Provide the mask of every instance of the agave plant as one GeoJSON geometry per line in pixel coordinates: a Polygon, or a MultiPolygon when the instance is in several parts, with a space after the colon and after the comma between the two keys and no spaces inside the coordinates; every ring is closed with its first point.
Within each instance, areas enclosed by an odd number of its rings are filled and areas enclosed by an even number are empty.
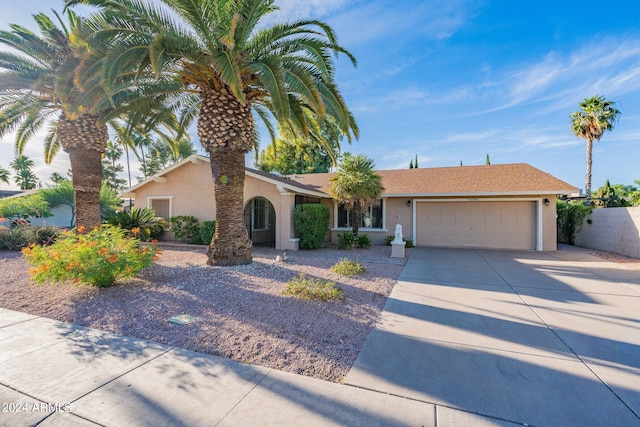
{"type": "Polygon", "coordinates": [[[158,238],[163,231],[167,223],[165,219],[161,217],[157,217],[154,210],[150,208],[145,207],[143,208],[133,208],[128,211],[121,211],[116,213],[107,219],[107,223],[121,228],[128,231],[129,235],[138,238],[143,241],[147,241],[158,238]]]}

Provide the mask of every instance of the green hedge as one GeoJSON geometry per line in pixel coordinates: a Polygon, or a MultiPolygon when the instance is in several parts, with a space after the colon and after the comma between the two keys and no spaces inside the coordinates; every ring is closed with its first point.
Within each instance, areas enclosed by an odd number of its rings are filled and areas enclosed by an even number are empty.
{"type": "Polygon", "coordinates": [[[211,243],[216,227],[216,220],[204,221],[201,225],[196,217],[186,215],[188,216],[175,216],[170,219],[170,228],[174,233],[176,239],[191,244],[208,245],[211,243]]]}
{"type": "Polygon", "coordinates": [[[319,204],[302,204],[295,207],[294,216],[295,225],[300,234],[300,249],[316,249],[320,247],[329,228],[330,212],[329,207],[319,204]]]}

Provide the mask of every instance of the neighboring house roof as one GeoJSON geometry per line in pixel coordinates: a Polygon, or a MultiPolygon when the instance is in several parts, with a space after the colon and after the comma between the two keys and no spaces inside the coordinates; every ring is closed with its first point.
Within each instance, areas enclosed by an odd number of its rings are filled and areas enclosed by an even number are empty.
{"type": "MultiPolygon", "coordinates": [[[[525,163],[492,165],[427,168],[376,171],[382,178],[382,182],[385,189],[383,196],[390,197],[449,196],[515,195],[552,194],[567,194],[577,192],[577,188],[525,163]]],[[[288,191],[320,197],[330,198],[328,190],[331,183],[330,179],[336,173],[295,174],[286,177],[249,168],[245,168],[247,175],[276,185],[281,192],[288,191]]],[[[209,162],[209,158],[197,153],[135,185],[119,195],[125,198],[135,198],[135,190],[151,182],[162,182],[165,175],[187,163],[209,162]]]]}
{"type": "Polygon", "coordinates": [[[20,190],[0,190],[0,198],[4,198],[14,196],[21,193],[23,192],[20,190]]]}
{"type": "MultiPolygon", "coordinates": [[[[525,163],[491,165],[426,168],[376,171],[382,178],[382,183],[385,188],[383,196],[391,197],[410,196],[435,196],[502,195],[547,194],[563,194],[575,192],[577,188],[544,172],[525,163]]],[[[314,174],[294,175],[291,179],[316,190],[327,193],[330,185],[330,179],[335,173],[325,173],[323,174],[314,174]]]]}
{"type": "Polygon", "coordinates": [[[30,190],[10,191],[6,191],[11,193],[11,194],[4,197],[6,199],[18,198],[27,196],[38,193],[39,189],[32,189],[30,190]]]}

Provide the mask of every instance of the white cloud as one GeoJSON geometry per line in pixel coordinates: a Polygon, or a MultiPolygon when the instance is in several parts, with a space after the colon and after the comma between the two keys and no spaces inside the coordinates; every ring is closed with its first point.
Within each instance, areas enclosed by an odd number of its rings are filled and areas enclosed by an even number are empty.
{"type": "MultiPolygon", "coordinates": [[[[359,45],[376,40],[385,40],[418,36],[433,40],[439,40],[449,38],[459,30],[470,18],[474,16],[478,8],[474,0],[434,0],[426,2],[403,2],[379,0],[366,2],[348,2],[349,7],[343,12],[332,16],[330,21],[338,31],[343,43],[347,46],[359,45]]],[[[339,0],[335,0],[328,3],[333,3],[339,0]]]]}
{"type": "Polygon", "coordinates": [[[354,0],[277,0],[276,4],[279,8],[279,10],[266,17],[263,24],[271,24],[279,22],[288,22],[306,19],[321,19],[334,12],[359,1],[354,0]]]}

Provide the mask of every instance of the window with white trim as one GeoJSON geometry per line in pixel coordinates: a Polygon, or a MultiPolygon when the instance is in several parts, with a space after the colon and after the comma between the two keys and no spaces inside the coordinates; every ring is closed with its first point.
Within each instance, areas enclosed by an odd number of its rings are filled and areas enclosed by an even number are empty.
{"type": "Polygon", "coordinates": [[[156,216],[164,218],[168,221],[172,215],[172,196],[164,197],[160,197],[148,197],[148,207],[154,210],[156,216]]]}
{"type": "MultiPolygon", "coordinates": [[[[383,229],[383,201],[380,200],[379,204],[365,208],[362,213],[359,227],[374,229],[383,229]]],[[[346,208],[344,204],[338,204],[337,221],[338,228],[348,228],[352,227],[353,222],[353,214],[351,210],[346,208]]]]}

